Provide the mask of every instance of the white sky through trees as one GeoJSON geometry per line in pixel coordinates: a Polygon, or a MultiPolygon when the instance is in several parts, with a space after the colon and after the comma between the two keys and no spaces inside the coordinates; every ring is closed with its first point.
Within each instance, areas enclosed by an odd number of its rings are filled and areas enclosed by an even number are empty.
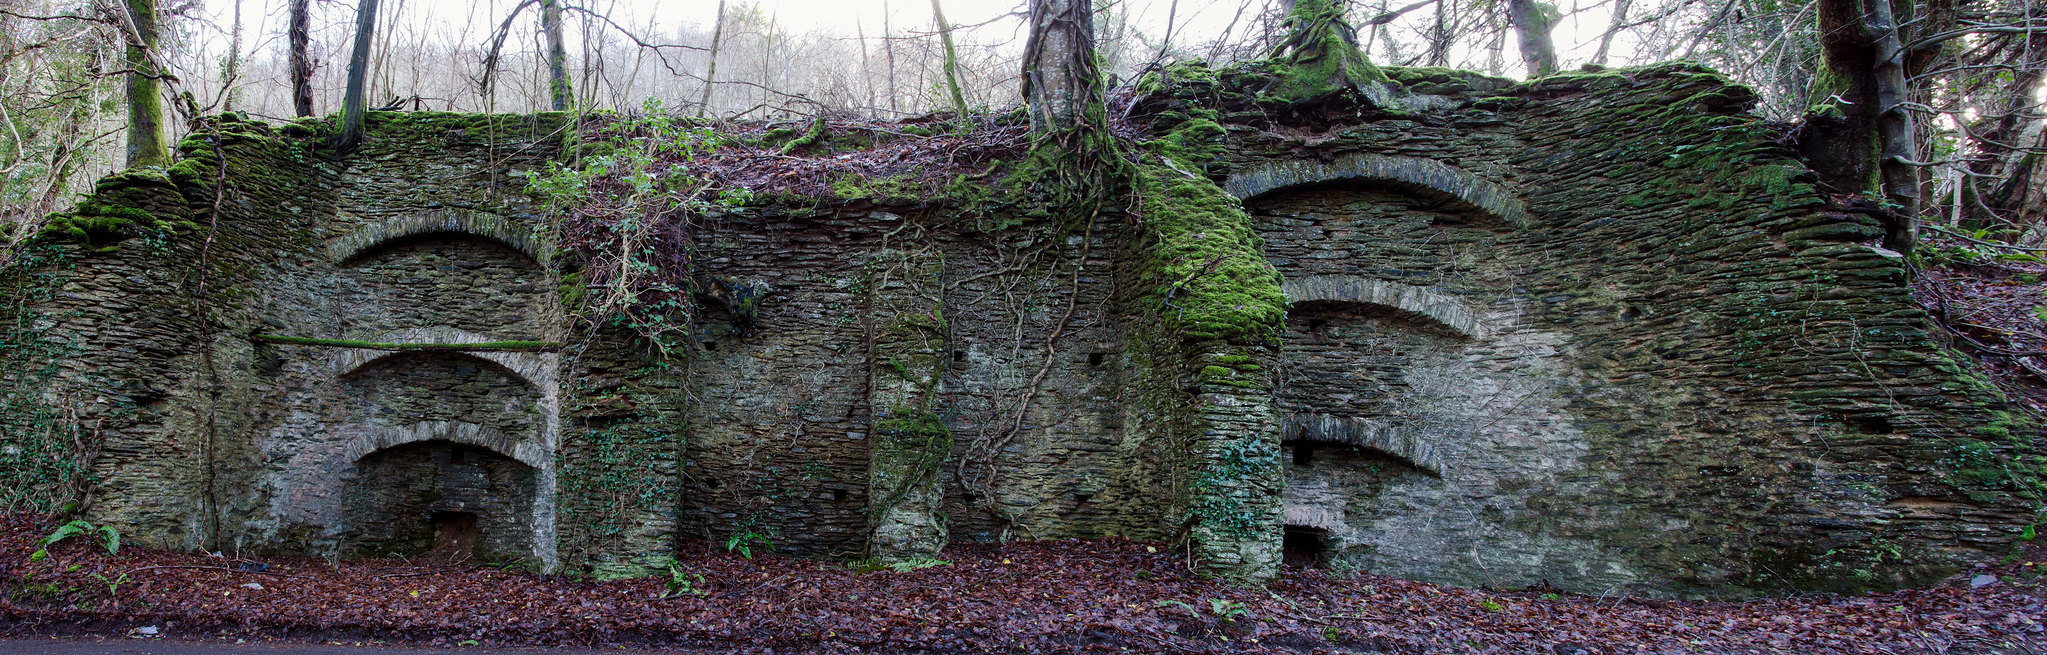
{"type": "MultiPolygon", "coordinates": [[[[1273,0],[1180,0],[1176,11],[1171,0],[1112,0],[1098,3],[1098,33],[1104,38],[1114,37],[1126,11],[1131,48],[1156,52],[1170,13],[1173,17],[1172,39],[1176,56],[1198,57],[1236,21],[1227,39],[1246,44],[1259,39],[1258,13],[1272,9],[1273,0]]],[[[929,0],[730,0],[728,13],[751,4],[780,30],[793,34],[811,33],[854,43],[863,31],[870,48],[881,48],[884,22],[897,40],[931,38],[933,30],[929,0]]],[[[396,28],[379,37],[481,47],[517,0],[384,0],[385,25],[396,28]]],[[[693,36],[708,35],[718,4],[715,0],[569,0],[571,4],[600,13],[649,41],[704,47],[709,42],[677,41],[678,30],[693,36]]],[[[1015,54],[1023,46],[1023,3],[1013,0],[943,0],[947,16],[960,30],[960,41],[1015,54]]],[[[1563,17],[1554,34],[1561,61],[1572,67],[1590,57],[1611,18],[1611,4],[1598,0],[1562,0],[1563,17]]],[[[287,0],[239,0],[244,22],[244,53],[254,61],[283,56],[287,0]]],[[[226,53],[237,0],[200,0],[186,31],[188,42],[214,60],[226,53]]],[[[1390,34],[1408,50],[1419,48],[1417,35],[1432,19],[1431,7],[1409,12],[1383,33],[1364,29],[1360,35],[1377,63],[1396,64],[1380,34],[1390,34]]],[[[355,12],[354,0],[315,0],[315,48],[347,38],[355,12]]],[[[533,15],[522,15],[514,24],[504,52],[508,60],[534,56],[533,15]]],[[[1349,13],[1358,23],[1385,9],[1405,7],[1413,0],[1352,0],[1349,13]]],[[[1643,37],[1626,33],[1615,39],[1609,63],[1631,63],[1643,37]]],[[[1482,68],[1487,55],[1468,42],[1457,49],[1452,66],[1482,68]]],[[[858,61],[789,61],[786,66],[831,67],[857,65],[858,61]]],[[[578,56],[576,42],[585,20],[570,14],[571,58],[578,56]]],[[[343,64],[344,52],[315,53],[329,69],[343,64]]],[[[1519,62],[1512,38],[1505,40],[1504,60],[1519,62]]],[[[1505,76],[1520,77],[1518,64],[1502,69],[1505,76]]],[[[1458,6],[1458,13],[1484,13],[1471,6],[1458,6]]],[[[1638,5],[1633,11],[1643,14],[1661,7],[1638,5]]]]}

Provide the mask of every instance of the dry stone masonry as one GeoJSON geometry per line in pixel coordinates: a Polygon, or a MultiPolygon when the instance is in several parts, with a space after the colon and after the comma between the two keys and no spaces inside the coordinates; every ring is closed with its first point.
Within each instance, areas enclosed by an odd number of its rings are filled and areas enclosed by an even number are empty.
{"type": "Polygon", "coordinates": [[[658,357],[630,331],[569,320],[586,287],[555,251],[557,220],[524,181],[575,150],[567,117],[374,112],[365,146],[343,159],[320,148],[320,124],[260,125],[225,115],[184,143],[179,166],[113,176],[6,272],[0,437],[14,486],[16,506],[73,511],[158,547],[341,557],[453,557],[613,576],[659,571],[677,540],[698,539],[813,557],[902,559],[935,556],[947,541],[1119,536],[1167,541],[1206,571],[1263,580],[1293,565],[1351,568],[1459,584],[1683,595],[1913,584],[2007,553],[2037,511],[2038,429],[1933,336],[1873,218],[1831,208],[1807,172],[1750,117],[1748,92],[1690,67],[1572,73],[1520,84],[1444,69],[1389,69],[1391,96],[1284,103],[1257,98],[1263,71],[1180,66],[1149,79],[1132,115],[1165,147],[1145,205],[1186,211],[1109,209],[1082,227],[957,197],[773,196],[699,217],[689,238],[699,299],[684,356],[658,357]],[[1203,266],[1169,248],[1203,253],[1203,238],[1227,244],[1203,266]]]}

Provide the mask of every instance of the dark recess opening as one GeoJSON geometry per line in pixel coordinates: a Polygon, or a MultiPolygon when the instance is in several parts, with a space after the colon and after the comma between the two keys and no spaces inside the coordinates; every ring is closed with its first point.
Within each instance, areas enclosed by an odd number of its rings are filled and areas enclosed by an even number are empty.
{"type": "Polygon", "coordinates": [[[953,362],[967,362],[967,352],[963,350],[957,350],[953,352],[953,362]]]}
{"type": "Polygon", "coordinates": [[[1308,330],[1311,332],[1320,332],[1327,324],[1326,320],[1317,319],[1308,321],[1308,330]]]}
{"type": "Polygon", "coordinates": [[[848,492],[843,489],[835,489],[830,492],[834,501],[845,501],[848,497],[848,492]]]}
{"type": "Polygon", "coordinates": [[[1106,358],[1106,353],[1096,352],[1098,353],[1090,353],[1088,357],[1088,364],[1091,366],[1099,366],[1103,364],[1106,358]]]}
{"type": "Polygon", "coordinates": [[[1894,434],[1894,428],[1884,416],[1849,416],[1846,421],[1853,429],[1862,434],[1894,434]]]}
{"type": "Polygon", "coordinates": [[[1313,452],[1316,446],[1312,443],[1295,441],[1282,445],[1291,449],[1292,463],[1295,466],[1307,467],[1313,463],[1313,452]]]}
{"type": "Polygon", "coordinates": [[[1304,568],[1319,566],[1327,547],[1327,531],[1322,529],[1296,525],[1285,525],[1283,536],[1283,561],[1286,566],[1304,568]]]}
{"type": "Polygon", "coordinates": [[[478,515],[471,512],[449,511],[434,511],[430,518],[437,535],[435,545],[427,555],[430,560],[448,563],[462,563],[472,558],[479,535],[478,515]]]}
{"type": "Polygon", "coordinates": [[[1078,493],[1074,495],[1077,505],[1084,505],[1092,499],[1092,494],[1082,493],[1078,493]]]}
{"type": "Polygon", "coordinates": [[[702,342],[703,349],[706,351],[717,351],[717,342],[707,340],[702,342]]]}

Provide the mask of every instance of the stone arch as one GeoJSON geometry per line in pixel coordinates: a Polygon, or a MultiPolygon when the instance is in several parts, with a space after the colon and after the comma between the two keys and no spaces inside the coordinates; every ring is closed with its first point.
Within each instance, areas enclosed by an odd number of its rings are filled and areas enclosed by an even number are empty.
{"type": "Polygon", "coordinates": [[[1282,285],[1290,304],[1313,302],[1338,302],[1374,305],[1394,309],[1420,318],[1437,327],[1470,339],[1484,339],[1485,329],[1477,315],[1458,299],[1428,288],[1357,276],[1329,275],[1286,279],[1282,285]]]}
{"type": "Polygon", "coordinates": [[[1407,426],[1369,419],[1314,413],[1290,413],[1281,418],[1282,440],[1340,444],[1361,447],[1392,457],[1419,470],[1440,477],[1445,469],[1445,459],[1422,433],[1407,426]]]}
{"type": "Polygon", "coordinates": [[[486,561],[529,556],[552,568],[555,554],[552,541],[553,475],[539,465],[547,462],[506,444],[487,429],[456,423],[425,423],[384,433],[395,443],[351,444],[352,448],[369,450],[348,461],[342,480],[343,517],[339,527],[344,557],[444,557],[452,559],[482,556],[486,561]]]}
{"type": "Polygon", "coordinates": [[[532,261],[544,265],[548,261],[543,245],[539,240],[501,216],[492,213],[454,209],[442,209],[390,218],[380,222],[362,225],[329,245],[329,258],[336,263],[347,262],[383,244],[407,237],[432,234],[450,234],[475,236],[497,242],[523,254],[532,261]]]}
{"type": "MultiPolygon", "coordinates": [[[[355,348],[335,349],[332,355],[333,368],[340,377],[351,376],[374,364],[394,358],[429,352],[448,353],[479,360],[502,369],[530,385],[544,396],[553,397],[556,389],[556,373],[559,360],[559,354],[544,352],[491,351],[385,351],[355,348]]],[[[488,343],[495,340],[449,326],[399,330],[384,333],[369,341],[384,343],[448,344],[488,343]]]]}
{"type": "Polygon", "coordinates": [[[1509,189],[1464,170],[1432,159],[1370,154],[1349,154],[1327,161],[1278,160],[1262,162],[1234,172],[1223,184],[1224,189],[1242,201],[1276,191],[1311,184],[1347,181],[1380,183],[1413,193],[1444,198],[1466,210],[1477,212],[1517,228],[1533,227],[1537,221],[1523,202],[1509,189]]]}
{"type": "Polygon", "coordinates": [[[538,470],[548,471],[553,469],[553,458],[544,445],[528,441],[514,439],[488,427],[465,422],[445,421],[424,421],[403,426],[378,426],[351,440],[341,450],[341,460],[350,463],[356,462],[372,454],[400,446],[429,441],[442,441],[479,447],[495,452],[538,470]]]}

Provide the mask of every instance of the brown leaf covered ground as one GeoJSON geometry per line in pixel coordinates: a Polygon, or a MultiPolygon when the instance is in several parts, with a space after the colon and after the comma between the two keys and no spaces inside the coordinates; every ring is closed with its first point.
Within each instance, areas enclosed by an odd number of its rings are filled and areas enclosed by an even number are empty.
{"type": "Polygon", "coordinates": [[[1454,588],[1370,575],[1296,569],[1268,588],[1240,587],[1188,575],[1182,559],[1159,545],[1112,539],[953,546],[944,553],[950,564],[909,572],[859,572],[840,564],[763,555],[753,560],[692,543],[679,554],[679,570],[703,577],[695,593],[673,594],[662,579],[597,582],[565,577],[389,560],[333,563],[315,559],[241,559],[124,548],[117,558],[83,537],[60,543],[39,563],[30,559],[49,522],[14,516],[0,534],[0,623],[6,636],[117,634],[154,625],[166,636],[376,640],[443,645],[678,645],[748,651],[942,653],[1022,652],[1331,653],[1361,652],[1730,653],[2038,652],[2047,641],[2047,599],[2026,560],[1992,570],[2000,582],[1972,590],[1964,580],[1932,588],[1850,597],[1822,596],[1730,602],[1680,601],[1454,588]]]}
{"type": "Polygon", "coordinates": [[[2023,408],[2035,413],[2047,412],[2047,319],[2040,308],[2047,307],[2047,264],[2015,256],[2025,253],[1938,232],[1928,232],[1923,250],[1932,255],[1913,279],[1913,294],[1918,303],[1944,326],[1950,343],[1975,357],[1975,369],[1985,372],[2023,408]]]}

